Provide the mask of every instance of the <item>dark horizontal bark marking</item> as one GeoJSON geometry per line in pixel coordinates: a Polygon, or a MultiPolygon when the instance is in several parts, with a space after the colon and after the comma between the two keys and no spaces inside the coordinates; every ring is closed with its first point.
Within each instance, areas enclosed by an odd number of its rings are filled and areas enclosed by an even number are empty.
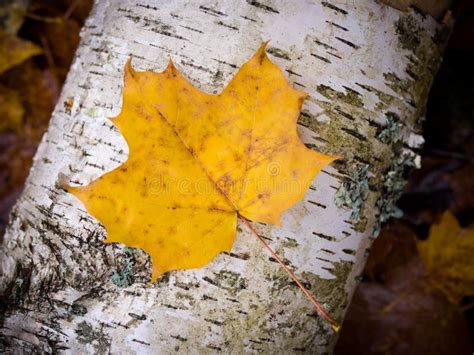
{"type": "Polygon", "coordinates": [[[207,282],[215,286],[219,286],[215,281],[206,276],[205,275],[202,279],[207,282]]]}
{"type": "Polygon", "coordinates": [[[302,111],[301,110],[300,115],[307,118],[314,119],[314,118],[311,114],[306,111],[302,111]]]}
{"type": "Polygon", "coordinates": [[[330,260],[319,257],[316,257],[317,260],[318,258],[318,260],[330,263],[332,262],[330,260]]]}
{"type": "Polygon", "coordinates": [[[157,7],[153,6],[140,4],[136,4],[137,7],[140,7],[153,10],[158,11],[159,9],[157,7]]]}
{"type": "Polygon", "coordinates": [[[368,118],[364,119],[368,122],[369,126],[374,127],[378,129],[383,129],[383,126],[375,121],[368,118]]]}
{"type": "Polygon", "coordinates": [[[330,45],[320,41],[316,39],[313,41],[320,46],[321,46],[326,49],[338,50],[336,48],[330,45]]]}
{"type": "Polygon", "coordinates": [[[362,94],[355,90],[347,86],[343,86],[345,85],[341,86],[347,91],[355,94],[358,96],[362,96],[362,94]]]}
{"type": "Polygon", "coordinates": [[[305,352],[306,350],[306,348],[302,347],[295,347],[291,349],[294,351],[301,352],[305,352]]]}
{"type": "Polygon", "coordinates": [[[327,140],[321,137],[317,136],[313,136],[314,139],[322,142],[327,143],[330,141],[328,140],[327,140]]]}
{"type": "Polygon", "coordinates": [[[151,31],[158,34],[169,37],[179,39],[179,40],[190,41],[186,38],[181,36],[170,32],[162,29],[163,28],[158,28],[154,27],[149,29],[151,30],[151,31]]]}
{"type": "Polygon", "coordinates": [[[193,28],[188,26],[181,25],[180,27],[193,31],[198,33],[203,34],[204,32],[198,29],[193,28]]]}
{"type": "Polygon", "coordinates": [[[207,300],[218,301],[216,298],[209,296],[205,294],[204,294],[202,298],[203,300],[207,300]]]}
{"type": "Polygon", "coordinates": [[[254,0],[247,0],[247,3],[252,6],[256,7],[265,11],[274,13],[279,14],[279,11],[267,5],[261,3],[254,0]]]}
{"type": "Polygon", "coordinates": [[[320,60],[330,64],[331,62],[330,60],[324,57],[317,55],[313,53],[310,53],[310,55],[320,60]]]}
{"type": "Polygon", "coordinates": [[[139,343],[143,345],[150,346],[151,344],[144,341],[133,338],[132,341],[135,342],[139,343]]]}
{"type": "Polygon", "coordinates": [[[239,301],[235,299],[230,298],[226,298],[226,300],[227,300],[234,303],[239,303],[239,301]]]}
{"type": "Polygon", "coordinates": [[[212,58],[211,59],[219,63],[227,65],[235,69],[239,68],[238,67],[238,66],[231,63],[226,62],[218,59],[212,58]]]}
{"type": "Polygon", "coordinates": [[[355,118],[351,115],[341,110],[340,108],[336,107],[334,110],[338,113],[343,117],[348,119],[352,121],[355,121],[355,118]]]}
{"type": "Polygon", "coordinates": [[[306,86],[297,82],[293,82],[295,83],[293,84],[301,87],[306,88],[306,86]]]}
{"type": "Polygon", "coordinates": [[[340,232],[346,236],[346,237],[351,235],[352,234],[346,231],[345,231],[340,232]]]}
{"type": "Polygon", "coordinates": [[[246,16],[241,16],[242,18],[253,22],[257,22],[257,20],[250,18],[246,16]]]}
{"type": "Polygon", "coordinates": [[[140,320],[146,320],[147,318],[146,316],[142,314],[143,315],[139,315],[131,312],[127,314],[129,315],[129,316],[135,319],[140,320]]]}
{"type": "MultiPolygon", "coordinates": [[[[127,325],[122,324],[119,322],[112,321],[111,323],[114,325],[127,329],[131,328],[127,325]]],[[[116,328],[115,327],[111,325],[106,323],[107,322],[99,322],[99,324],[112,328],[116,328]]]]}
{"type": "Polygon", "coordinates": [[[343,252],[350,255],[355,255],[355,251],[351,249],[342,249],[343,252]]]}
{"type": "Polygon", "coordinates": [[[327,52],[327,54],[328,54],[339,59],[342,59],[342,57],[336,54],[331,52],[327,52]]]}
{"type": "Polygon", "coordinates": [[[326,23],[330,24],[337,28],[347,32],[348,31],[350,31],[347,28],[340,25],[334,22],[330,21],[327,21],[326,19],[326,23]]]}
{"type": "Polygon", "coordinates": [[[332,4],[328,2],[324,1],[321,4],[326,7],[330,9],[340,13],[344,15],[347,15],[348,13],[347,11],[332,4]]]}
{"type": "Polygon", "coordinates": [[[169,335],[173,338],[183,342],[185,342],[189,339],[183,337],[179,335],[169,335]]]}
{"type": "Polygon", "coordinates": [[[217,21],[216,24],[220,26],[225,27],[232,30],[237,31],[239,31],[239,28],[236,27],[231,25],[225,24],[225,23],[221,21],[217,21]]]}
{"type": "Polygon", "coordinates": [[[359,49],[361,47],[349,41],[342,38],[336,36],[335,38],[341,42],[355,49],[359,49]]]}
{"type": "Polygon", "coordinates": [[[243,260],[247,260],[251,257],[250,256],[249,254],[240,253],[242,254],[237,254],[230,252],[232,253],[229,253],[230,256],[236,258],[243,260]]]}
{"type": "Polygon", "coordinates": [[[248,315],[248,312],[247,312],[240,310],[236,310],[236,312],[244,315],[248,315]]]}
{"type": "MultiPolygon", "coordinates": [[[[310,290],[312,286],[310,282],[306,281],[300,280],[301,284],[308,290],[310,290]]],[[[290,281],[289,284],[293,286],[298,287],[298,286],[295,281],[290,281]]]]}
{"type": "Polygon", "coordinates": [[[179,309],[179,308],[173,305],[167,304],[163,304],[164,307],[176,310],[179,309]]]}
{"type": "Polygon", "coordinates": [[[285,71],[292,75],[299,76],[297,77],[301,77],[303,76],[291,70],[287,69],[285,71]]]}
{"type": "Polygon", "coordinates": [[[352,129],[344,127],[342,127],[341,130],[354,137],[362,141],[367,141],[367,138],[358,132],[352,129]]]}
{"type": "Polygon", "coordinates": [[[286,53],[282,50],[278,48],[272,47],[268,48],[267,47],[267,52],[275,56],[276,57],[284,59],[290,61],[291,59],[287,53],[286,53]]]}
{"type": "Polygon", "coordinates": [[[206,318],[204,318],[204,321],[214,324],[218,326],[220,326],[224,325],[224,322],[210,319],[206,318]]]}
{"type": "Polygon", "coordinates": [[[320,250],[326,253],[331,255],[335,255],[335,252],[332,251],[327,249],[322,249],[320,250]]]}
{"type": "Polygon", "coordinates": [[[215,73],[211,70],[208,68],[204,67],[200,65],[194,64],[190,62],[187,62],[183,60],[180,60],[181,64],[191,67],[195,69],[200,70],[204,72],[211,73],[209,74],[215,75],[215,73]]]}
{"type": "Polygon", "coordinates": [[[207,7],[202,5],[198,8],[203,12],[207,13],[211,15],[218,16],[226,16],[228,15],[218,10],[207,7]]]}
{"type": "Polygon", "coordinates": [[[419,76],[409,69],[406,69],[405,71],[413,80],[417,81],[419,80],[419,76]]]}
{"type": "Polygon", "coordinates": [[[213,350],[222,351],[222,349],[220,347],[212,345],[206,345],[206,347],[213,350]]]}
{"type": "Polygon", "coordinates": [[[308,202],[319,207],[323,208],[324,209],[328,207],[324,205],[315,201],[309,200],[308,201],[308,202]]]}
{"type": "Polygon", "coordinates": [[[332,242],[336,241],[336,238],[334,237],[323,234],[322,233],[312,232],[312,234],[318,237],[332,242]]]}
{"type": "Polygon", "coordinates": [[[109,53],[109,50],[106,48],[91,48],[91,51],[99,53],[109,53]]]}
{"type": "Polygon", "coordinates": [[[86,166],[90,166],[96,168],[100,170],[105,170],[104,166],[102,165],[100,165],[93,163],[86,162],[85,164],[86,166]]]}

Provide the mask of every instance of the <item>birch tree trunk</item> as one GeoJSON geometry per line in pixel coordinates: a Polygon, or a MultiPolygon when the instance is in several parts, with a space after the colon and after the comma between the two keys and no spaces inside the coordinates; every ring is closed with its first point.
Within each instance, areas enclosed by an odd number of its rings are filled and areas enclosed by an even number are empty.
{"type": "Polygon", "coordinates": [[[400,213],[394,204],[402,189],[406,170],[419,164],[417,150],[423,141],[420,130],[427,94],[441,59],[442,49],[450,29],[415,11],[403,12],[371,0],[330,2],[315,0],[291,2],[273,0],[241,1],[222,0],[206,1],[99,0],[82,31],[82,40],[46,134],[39,148],[24,191],[13,210],[2,248],[3,342],[5,352],[134,353],[168,353],[178,351],[197,353],[286,352],[327,353],[331,350],[337,337],[326,322],[315,313],[310,303],[243,225],[238,227],[238,237],[230,254],[221,254],[202,269],[170,272],[150,286],[149,257],[142,251],[104,243],[105,230],[73,196],[60,187],[64,179],[84,185],[126,161],[129,147],[108,119],[120,113],[124,63],[131,54],[137,70],[163,71],[170,55],[181,71],[199,88],[210,93],[218,93],[263,41],[270,40],[267,53],[284,71],[294,87],[309,93],[299,120],[299,132],[304,142],[318,151],[344,157],[319,174],[303,200],[283,215],[283,228],[255,225],[331,315],[341,322],[372,243],[383,221],[400,213]]]}

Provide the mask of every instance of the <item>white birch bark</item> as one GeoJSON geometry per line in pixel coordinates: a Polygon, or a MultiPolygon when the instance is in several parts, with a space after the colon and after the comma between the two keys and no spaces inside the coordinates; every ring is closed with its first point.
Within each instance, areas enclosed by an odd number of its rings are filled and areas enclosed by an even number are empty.
{"type": "Polygon", "coordinates": [[[35,158],[23,195],[16,204],[3,242],[1,288],[5,305],[2,331],[4,350],[80,353],[168,353],[178,351],[195,353],[288,352],[322,353],[331,351],[336,338],[329,325],[316,314],[307,299],[248,231],[241,225],[231,255],[222,254],[202,269],[170,272],[151,286],[147,284],[150,274],[148,255],[138,250],[130,250],[121,245],[105,245],[105,229],[87,213],[79,201],[60,187],[65,179],[84,185],[127,160],[128,149],[124,140],[108,119],[120,113],[124,62],[132,55],[135,69],[163,71],[170,55],[181,71],[199,88],[207,92],[218,93],[263,41],[270,40],[268,54],[284,71],[294,87],[309,93],[301,114],[299,130],[303,140],[319,151],[345,158],[320,172],[303,200],[284,214],[283,228],[255,225],[287,262],[328,312],[341,322],[379,223],[398,212],[392,205],[402,187],[404,170],[418,163],[416,150],[422,142],[420,124],[427,94],[440,60],[446,29],[431,18],[412,12],[404,13],[371,0],[329,2],[316,0],[298,1],[163,1],[99,0],[82,31],[82,40],[59,101],[35,158]]]}

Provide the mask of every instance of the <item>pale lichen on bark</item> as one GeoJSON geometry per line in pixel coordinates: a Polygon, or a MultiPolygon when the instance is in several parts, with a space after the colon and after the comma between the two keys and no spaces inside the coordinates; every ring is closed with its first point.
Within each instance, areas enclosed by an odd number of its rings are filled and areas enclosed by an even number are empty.
{"type": "Polygon", "coordinates": [[[13,211],[2,249],[2,289],[6,305],[2,331],[5,345],[10,349],[103,353],[144,353],[184,351],[206,352],[283,351],[318,353],[330,351],[336,336],[316,313],[297,287],[244,227],[239,227],[237,240],[230,255],[221,254],[203,269],[171,272],[149,286],[149,258],[144,252],[127,249],[122,245],[104,245],[105,231],[61,185],[67,180],[84,185],[127,160],[128,146],[108,118],[120,112],[123,66],[130,54],[138,70],[163,70],[170,55],[193,84],[208,92],[218,92],[263,41],[271,39],[268,52],[296,88],[310,93],[299,120],[299,132],[307,145],[323,152],[342,156],[342,160],[320,173],[303,200],[284,215],[282,228],[255,225],[331,315],[341,320],[361,271],[377,220],[377,202],[392,197],[383,194],[387,184],[383,177],[402,153],[414,157],[426,95],[441,57],[440,24],[413,11],[406,14],[368,0],[340,2],[312,1],[289,3],[278,1],[205,1],[201,2],[107,1],[98,1],[82,32],[82,41],[48,130],[40,146],[24,192],[13,211]],[[353,210],[335,205],[336,192],[351,179],[351,173],[363,167],[367,181],[350,200],[357,200],[358,218],[351,218],[353,210]]]}

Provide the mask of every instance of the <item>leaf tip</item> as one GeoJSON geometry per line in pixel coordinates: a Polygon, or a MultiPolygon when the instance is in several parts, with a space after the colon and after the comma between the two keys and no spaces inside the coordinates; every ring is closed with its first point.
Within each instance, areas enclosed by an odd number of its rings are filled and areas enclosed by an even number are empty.
{"type": "Polygon", "coordinates": [[[125,74],[128,74],[133,75],[135,72],[132,65],[132,55],[129,55],[129,56],[125,65],[125,74]]]}
{"type": "Polygon", "coordinates": [[[151,260],[152,265],[152,269],[151,278],[149,282],[150,285],[154,283],[154,282],[158,280],[158,278],[164,274],[157,264],[152,261],[154,260],[151,260]]]}
{"type": "Polygon", "coordinates": [[[167,66],[164,72],[165,73],[172,73],[170,74],[175,75],[177,71],[177,69],[171,57],[169,55],[168,62],[167,66]]]}
{"type": "Polygon", "coordinates": [[[269,40],[266,41],[262,43],[262,44],[257,51],[255,55],[256,58],[259,58],[260,62],[261,61],[267,56],[266,53],[266,48],[269,42],[269,40]]]}

